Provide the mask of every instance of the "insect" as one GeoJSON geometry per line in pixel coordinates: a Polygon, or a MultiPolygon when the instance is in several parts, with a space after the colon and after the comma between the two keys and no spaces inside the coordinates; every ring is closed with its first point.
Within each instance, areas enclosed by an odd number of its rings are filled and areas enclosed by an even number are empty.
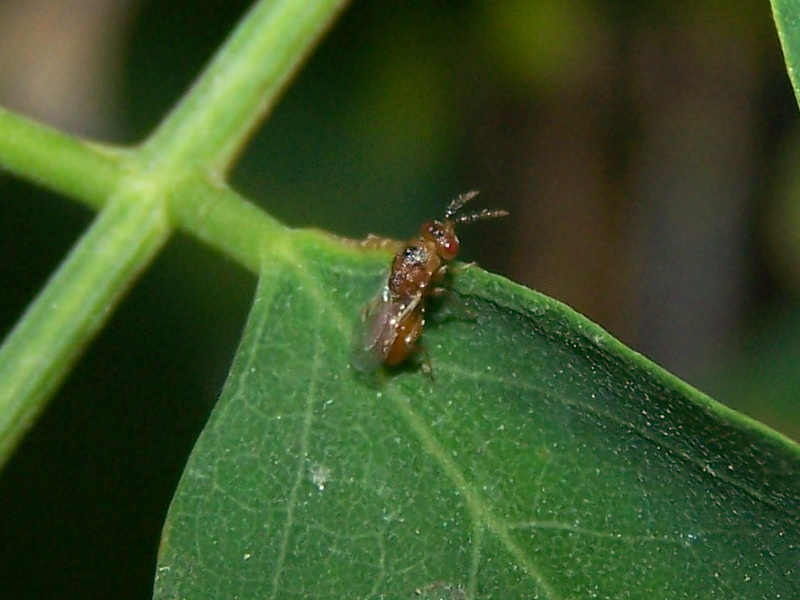
{"type": "Polygon", "coordinates": [[[477,190],[460,195],[449,204],[442,220],[434,220],[423,224],[417,237],[410,239],[394,257],[387,281],[375,298],[364,307],[355,333],[352,364],[360,372],[373,372],[382,366],[391,367],[400,365],[416,354],[424,354],[423,372],[432,373],[427,353],[419,341],[425,326],[426,300],[445,292],[444,281],[448,265],[458,254],[460,243],[455,233],[456,225],[505,216],[508,211],[487,209],[467,214],[458,214],[465,204],[477,196],[477,190]]]}

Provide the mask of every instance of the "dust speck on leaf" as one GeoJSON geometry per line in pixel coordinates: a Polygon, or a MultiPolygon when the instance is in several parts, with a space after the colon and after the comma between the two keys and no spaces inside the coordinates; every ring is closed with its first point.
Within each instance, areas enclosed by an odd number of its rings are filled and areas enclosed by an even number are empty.
{"type": "Polygon", "coordinates": [[[326,485],[330,479],[333,469],[315,462],[310,468],[310,473],[312,484],[316,486],[320,491],[324,490],[326,485]]]}
{"type": "Polygon", "coordinates": [[[446,582],[435,582],[416,589],[413,596],[417,600],[467,600],[468,597],[465,589],[459,585],[446,582]]]}

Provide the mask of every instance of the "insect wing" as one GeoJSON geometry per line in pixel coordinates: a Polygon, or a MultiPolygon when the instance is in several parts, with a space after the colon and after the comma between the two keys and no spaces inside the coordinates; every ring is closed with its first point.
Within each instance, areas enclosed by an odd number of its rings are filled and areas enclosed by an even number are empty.
{"type": "Polygon", "coordinates": [[[410,299],[400,299],[394,296],[389,292],[388,287],[384,287],[363,309],[354,332],[351,362],[356,370],[367,373],[377,371],[385,361],[391,349],[399,335],[399,324],[418,306],[423,296],[416,295],[410,299]]]}

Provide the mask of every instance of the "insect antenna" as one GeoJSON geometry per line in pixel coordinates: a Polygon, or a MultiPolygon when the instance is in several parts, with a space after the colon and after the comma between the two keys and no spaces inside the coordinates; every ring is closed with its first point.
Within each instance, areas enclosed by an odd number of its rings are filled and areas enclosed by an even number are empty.
{"type": "Polygon", "coordinates": [[[451,219],[463,206],[474,198],[479,195],[479,191],[474,191],[474,190],[459,195],[458,197],[451,201],[445,213],[445,219],[451,219]]]}
{"type": "Polygon", "coordinates": [[[508,215],[508,211],[500,209],[501,210],[484,209],[474,213],[456,216],[456,213],[467,203],[476,197],[480,193],[477,191],[470,191],[465,193],[461,194],[450,203],[445,213],[445,219],[449,220],[456,224],[465,223],[470,223],[476,221],[496,218],[508,215]]]}
{"type": "Polygon", "coordinates": [[[470,223],[476,221],[496,218],[506,216],[510,213],[506,210],[500,209],[483,209],[481,211],[465,215],[458,215],[455,219],[451,219],[453,222],[458,224],[463,223],[470,223]]]}

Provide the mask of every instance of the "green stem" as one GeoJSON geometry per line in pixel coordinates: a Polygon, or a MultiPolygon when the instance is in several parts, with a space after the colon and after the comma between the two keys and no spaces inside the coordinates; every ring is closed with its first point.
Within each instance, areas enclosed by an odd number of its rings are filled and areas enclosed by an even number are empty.
{"type": "Polygon", "coordinates": [[[184,99],[142,147],[126,151],[92,145],[0,109],[0,162],[10,171],[97,208],[105,207],[0,348],[0,466],[4,463],[88,342],[97,332],[126,289],[168,239],[173,223],[257,272],[267,243],[281,245],[287,230],[219,182],[256,123],[275,102],[281,90],[346,0],[262,0],[256,4],[184,99]]]}
{"type": "Polygon", "coordinates": [[[172,220],[183,230],[234,260],[255,274],[259,273],[263,254],[261,249],[265,244],[276,245],[285,237],[289,230],[262,210],[245,199],[229,188],[211,184],[199,178],[191,178],[172,192],[169,202],[172,220]]]}
{"type": "Polygon", "coordinates": [[[121,198],[108,204],[74,248],[0,348],[0,467],[6,462],[24,433],[29,429],[55,389],[65,377],[73,363],[104,322],[123,293],[142,269],[152,259],[169,236],[170,230],[166,216],[159,202],[131,202],[129,198],[121,198]]]}
{"type": "Polygon", "coordinates": [[[6,170],[57,192],[62,193],[95,208],[102,207],[112,193],[120,178],[120,151],[89,143],[0,108],[0,165],[6,170]]]}
{"type": "Polygon", "coordinates": [[[146,143],[145,148],[157,156],[168,157],[168,162],[186,165],[205,166],[221,180],[253,129],[275,103],[286,84],[298,69],[299,65],[345,4],[347,0],[261,0],[248,13],[189,92],[146,143]]]}

